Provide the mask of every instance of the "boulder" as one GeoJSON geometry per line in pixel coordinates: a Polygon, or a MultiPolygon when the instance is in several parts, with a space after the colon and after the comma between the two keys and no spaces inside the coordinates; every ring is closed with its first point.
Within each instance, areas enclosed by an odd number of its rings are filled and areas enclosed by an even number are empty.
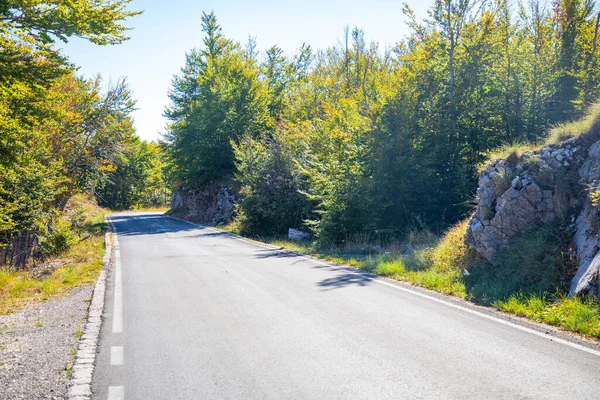
{"type": "Polygon", "coordinates": [[[289,228],[288,233],[288,239],[298,241],[307,240],[311,238],[313,236],[309,233],[305,232],[291,228],[289,228]]]}

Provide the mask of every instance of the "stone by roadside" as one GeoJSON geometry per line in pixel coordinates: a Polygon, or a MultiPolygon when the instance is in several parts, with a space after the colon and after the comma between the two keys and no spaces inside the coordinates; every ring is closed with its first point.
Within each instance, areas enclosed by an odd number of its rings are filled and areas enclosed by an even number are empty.
{"type": "Polygon", "coordinates": [[[78,343],[78,334],[84,330],[89,303],[92,295],[93,285],[75,290],[71,295],[51,299],[45,302],[29,304],[24,310],[10,315],[0,316],[0,399],[67,399],[70,370],[75,357],[74,353],[78,343]]]}

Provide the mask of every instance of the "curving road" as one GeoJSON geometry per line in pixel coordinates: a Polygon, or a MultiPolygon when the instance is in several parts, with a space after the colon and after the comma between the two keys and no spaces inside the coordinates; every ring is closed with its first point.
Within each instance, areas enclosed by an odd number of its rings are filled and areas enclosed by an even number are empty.
{"type": "Polygon", "coordinates": [[[587,399],[600,397],[600,352],[542,332],[537,328],[513,324],[484,311],[477,311],[452,300],[308,259],[247,242],[217,231],[156,214],[118,214],[111,217],[118,239],[120,256],[109,276],[104,319],[92,388],[95,399],[170,399],[587,399]]]}

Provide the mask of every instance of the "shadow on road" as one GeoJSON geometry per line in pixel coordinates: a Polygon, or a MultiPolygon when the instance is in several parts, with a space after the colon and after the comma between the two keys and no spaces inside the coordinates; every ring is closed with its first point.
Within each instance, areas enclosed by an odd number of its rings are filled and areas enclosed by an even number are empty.
{"type": "Polygon", "coordinates": [[[257,259],[280,258],[292,258],[297,257],[299,256],[295,253],[283,250],[273,249],[274,250],[269,249],[265,249],[263,250],[259,250],[255,257],[257,259]]]}
{"type": "Polygon", "coordinates": [[[361,286],[365,286],[371,283],[372,279],[362,275],[354,273],[345,273],[334,277],[328,278],[319,282],[318,286],[325,288],[328,290],[345,287],[353,285],[361,286]]]}
{"type": "Polygon", "coordinates": [[[110,215],[110,220],[115,226],[119,236],[151,235],[187,231],[202,229],[206,229],[199,226],[195,226],[175,219],[169,218],[161,214],[144,214],[134,215],[128,214],[118,215],[110,215]]]}

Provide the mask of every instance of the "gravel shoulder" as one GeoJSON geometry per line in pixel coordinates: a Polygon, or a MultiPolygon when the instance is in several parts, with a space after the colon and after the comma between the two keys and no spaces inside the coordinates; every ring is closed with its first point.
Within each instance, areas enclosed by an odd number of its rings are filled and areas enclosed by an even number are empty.
{"type": "Polygon", "coordinates": [[[0,316],[0,399],[66,399],[69,382],[69,372],[74,360],[74,355],[78,342],[78,332],[84,329],[89,302],[93,291],[93,284],[73,291],[70,295],[50,299],[46,302],[29,304],[24,310],[12,314],[0,316]]]}

